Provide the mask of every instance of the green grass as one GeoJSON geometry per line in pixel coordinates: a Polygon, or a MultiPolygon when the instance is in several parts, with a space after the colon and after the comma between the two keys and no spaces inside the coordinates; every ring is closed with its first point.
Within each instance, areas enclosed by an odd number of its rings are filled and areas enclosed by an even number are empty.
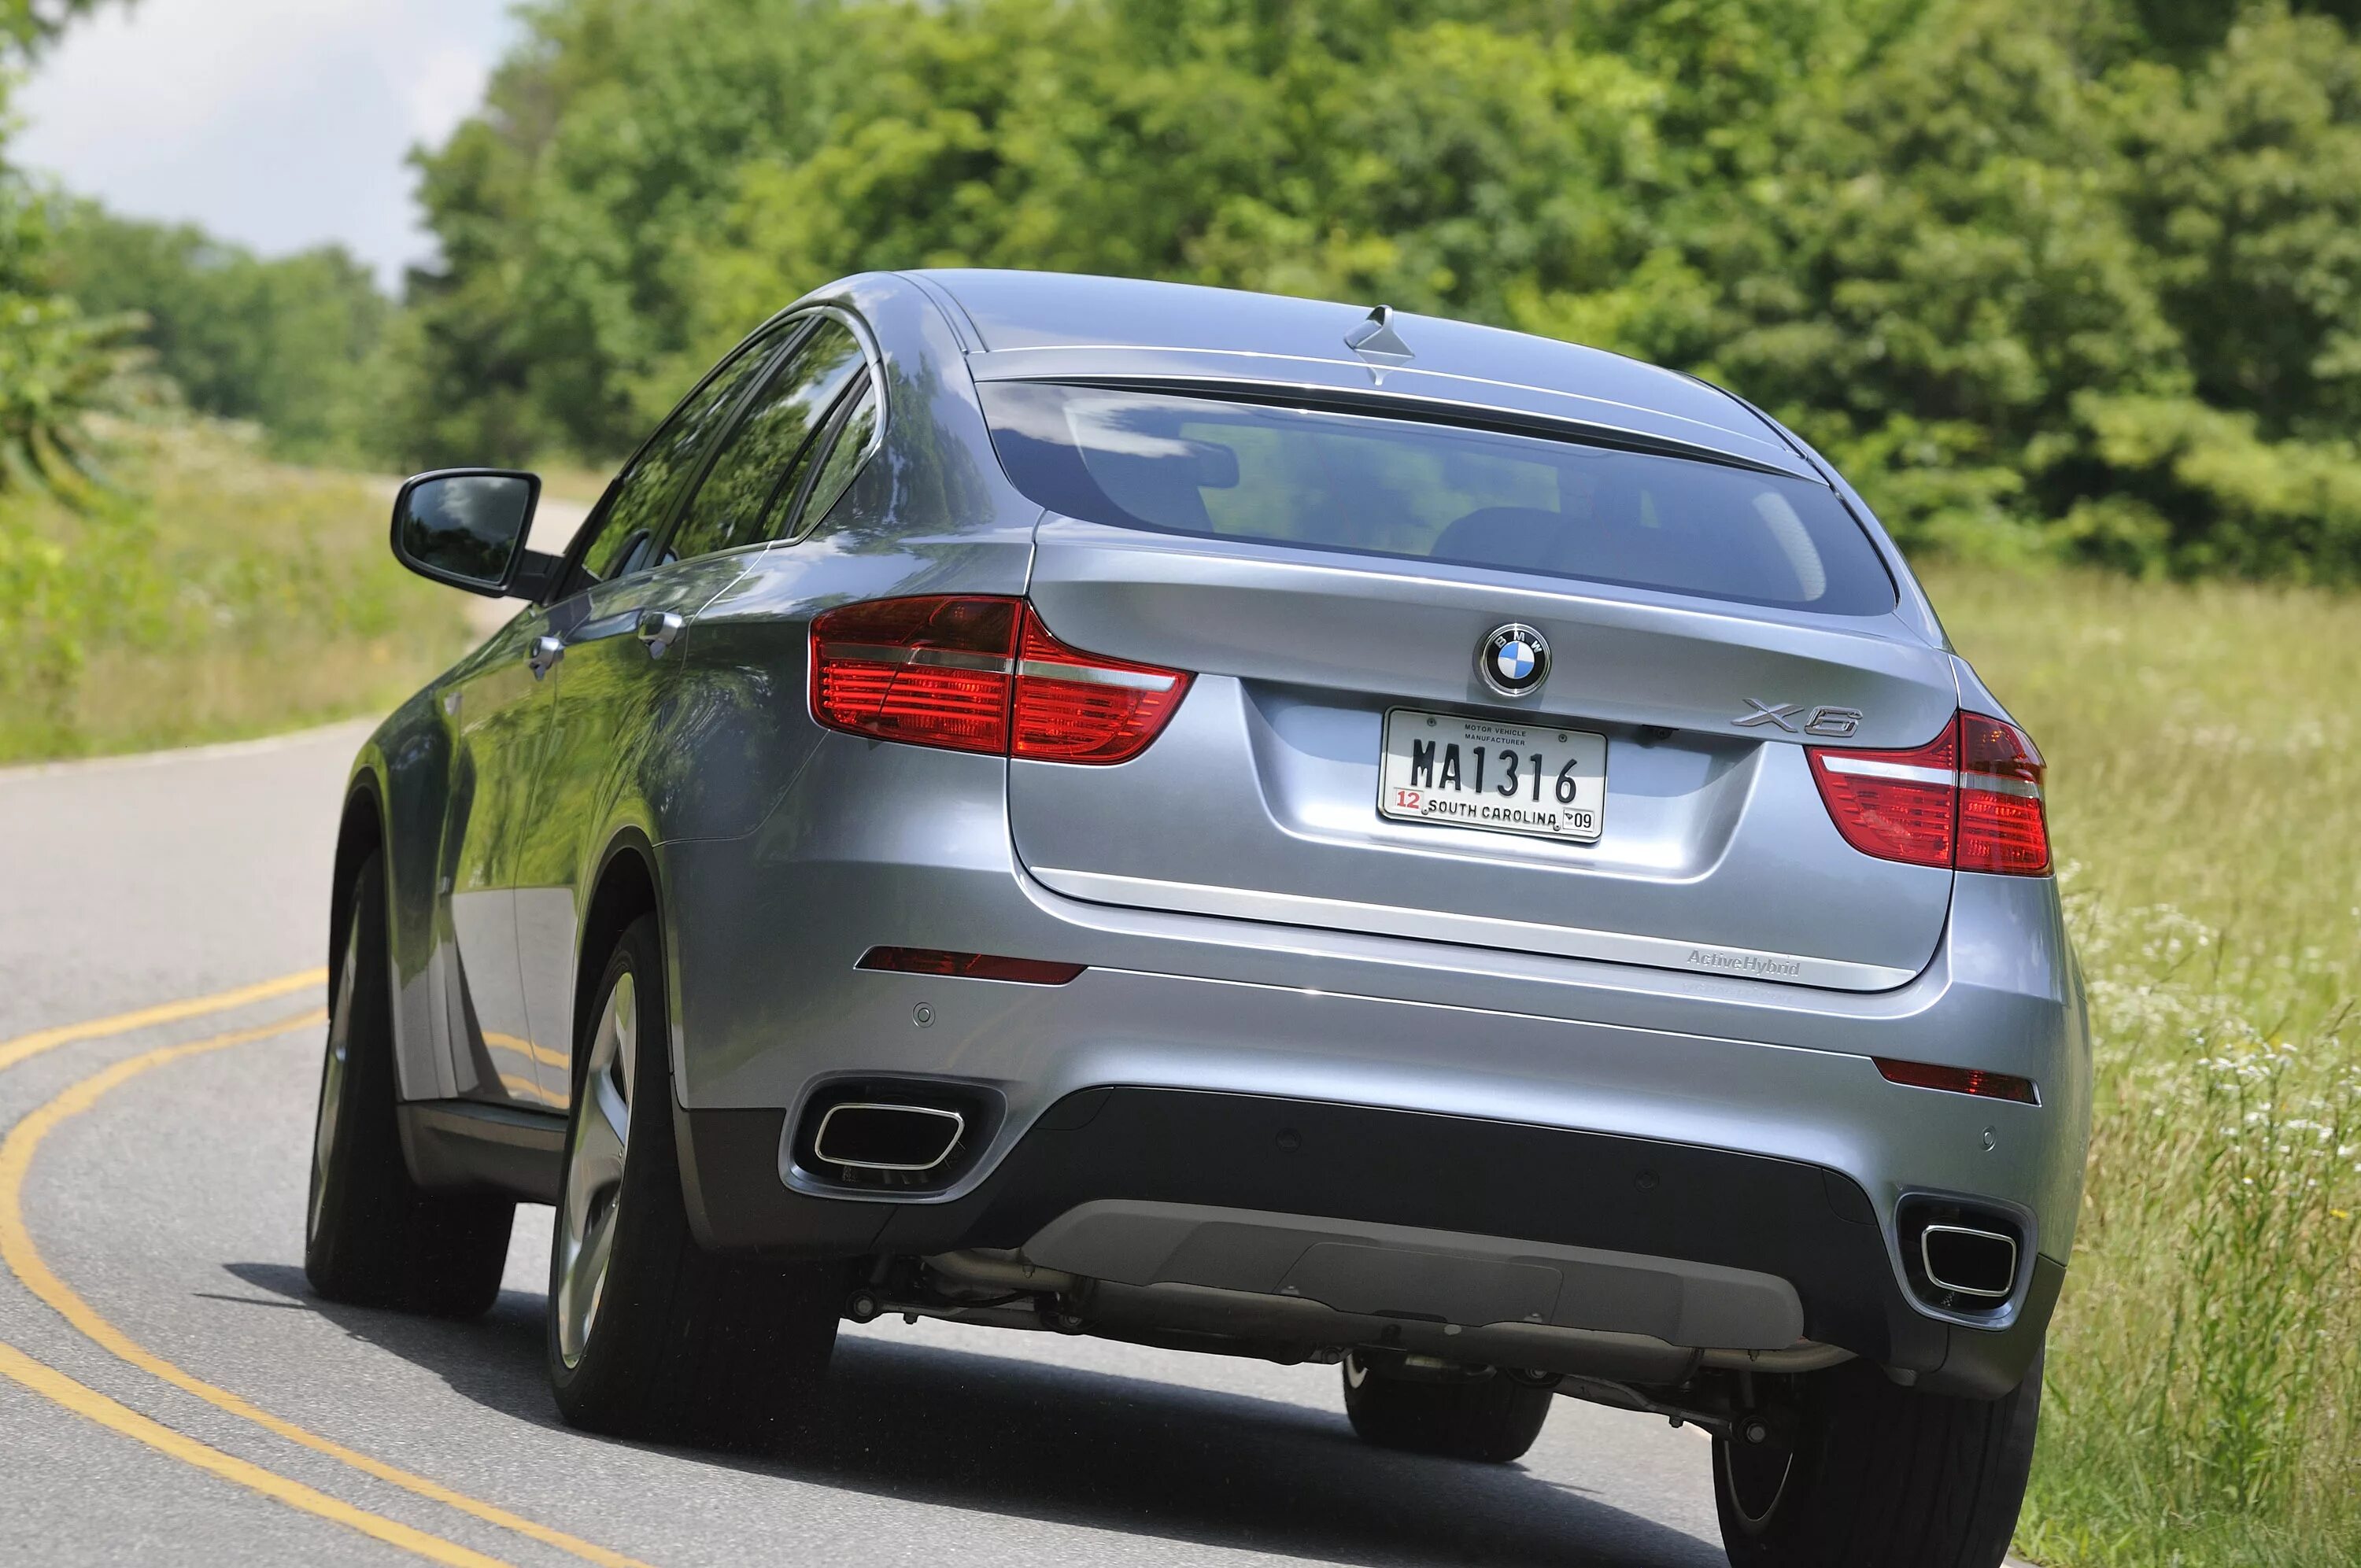
{"type": "Polygon", "coordinates": [[[2051,1349],[2041,1443],[2018,1548],[2045,1564],[2332,1564],[2361,1562],[2361,1058],[2350,1042],[2361,952],[2361,598],[2229,586],[2181,587],[2075,575],[2027,577],[1956,568],[1931,572],[1929,587],[1957,643],[2045,749],[2065,894],[2089,986],[2100,1085],[2087,1198],[2051,1349]]]}
{"type": "Polygon", "coordinates": [[[109,432],[113,487],[81,513],[22,490],[0,498],[0,762],[148,749],[269,732],[390,707],[468,644],[465,596],[415,579],[390,559],[386,541],[392,485],[384,479],[273,464],[238,430],[212,425],[131,425],[109,432]]]}

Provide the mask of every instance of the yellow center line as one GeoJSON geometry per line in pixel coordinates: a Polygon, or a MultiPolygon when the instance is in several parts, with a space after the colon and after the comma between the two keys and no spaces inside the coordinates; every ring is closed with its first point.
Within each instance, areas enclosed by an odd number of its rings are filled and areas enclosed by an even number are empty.
{"type": "Polygon", "coordinates": [[[145,1027],[189,1019],[326,984],[325,968],[313,968],[234,990],[173,1002],[77,1024],[34,1032],[0,1044],[0,1070],[7,1069],[30,1058],[70,1043],[109,1036],[145,1027]]]}
{"type": "MultiPolygon", "coordinates": [[[[0,1145],[0,1256],[22,1284],[85,1337],[124,1361],[215,1407],[261,1427],[275,1435],[414,1494],[606,1568],[648,1568],[636,1560],[520,1516],[323,1437],[192,1375],[139,1344],[94,1310],[52,1272],[35,1245],[23,1216],[23,1188],[41,1142],[61,1123],[92,1108],[106,1092],[158,1066],[319,1024],[326,1014],[317,1009],[264,1025],[152,1049],[84,1077],[20,1120],[0,1145]]],[[[322,981],[320,972],[268,983],[296,990],[298,981],[322,981]]],[[[465,1561],[480,1563],[496,1561],[469,1553],[465,1561]]],[[[0,1047],[0,1069],[10,1062],[0,1047]]],[[[253,999],[246,992],[230,992],[241,1001],[253,999]]],[[[282,1486],[308,1492],[291,1481],[282,1486]]],[[[407,1529],[383,1520],[389,1529],[407,1529]]]]}
{"type": "Polygon", "coordinates": [[[509,1568],[501,1561],[362,1509],[182,1434],[53,1369],[11,1345],[0,1342],[0,1374],[72,1412],[192,1465],[291,1507],[324,1518],[429,1560],[458,1568],[509,1568]]]}

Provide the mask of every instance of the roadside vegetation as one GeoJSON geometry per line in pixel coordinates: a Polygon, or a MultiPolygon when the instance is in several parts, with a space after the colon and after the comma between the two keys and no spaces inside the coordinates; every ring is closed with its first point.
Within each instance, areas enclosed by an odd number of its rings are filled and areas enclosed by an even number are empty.
{"type": "Polygon", "coordinates": [[[178,421],[104,430],[108,484],[67,502],[28,487],[0,497],[0,763],[185,744],[264,733],[390,707],[467,646],[466,597],[410,576],[390,558],[385,538],[392,487],[386,479],[274,463],[251,428],[178,421]]]}
{"type": "Polygon", "coordinates": [[[2018,1547],[2032,1561],[2062,1568],[2196,1568],[2213,1563],[2299,1568],[2361,1562],[2361,600],[2339,594],[2246,586],[2136,583],[2102,576],[1936,568],[1928,585],[1955,640],[2045,750],[2062,881],[2088,989],[2100,1072],[2088,1194],[2049,1356],[2040,1451],[2018,1547]]]}
{"type": "Polygon", "coordinates": [[[401,572],[384,548],[390,486],[357,472],[288,466],[291,458],[362,468],[379,454],[365,441],[374,365],[393,305],[352,258],[334,247],[268,260],[186,227],[126,219],[38,185],[6,162],[7,90],[57,33],[106,0],[0,0],[0,762],[182,744],[259,733],[385,707],[463,647],[467,629],[458,600],[401,572]]]}

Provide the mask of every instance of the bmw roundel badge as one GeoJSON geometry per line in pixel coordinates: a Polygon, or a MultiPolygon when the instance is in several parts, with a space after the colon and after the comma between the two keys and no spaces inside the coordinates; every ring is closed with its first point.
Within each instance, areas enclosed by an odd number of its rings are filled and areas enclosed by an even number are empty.
{"type": "Polygon", "coordinates": [[[1497,628],[1480,643],[1476,663],[1479,675],[1496,693],[1511,697],[1525,696],[1539,689],[1547,676],[1552,660],[1548,641],[1538,630],[1521,623],[1509,623],[1497,628]]]}

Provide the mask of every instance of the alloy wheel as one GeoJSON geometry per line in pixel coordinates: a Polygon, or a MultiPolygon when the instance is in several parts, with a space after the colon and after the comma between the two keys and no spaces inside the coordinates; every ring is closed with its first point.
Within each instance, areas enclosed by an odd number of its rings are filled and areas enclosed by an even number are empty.
{"type": "Polygon", "coordinates": [[[1795,1453],[1792,1444],[1782,1441],[1752,1446],[1732,1438],[1716,1443],[1721,1484],[1741,1524],[1751,1532],[1765,1528],[1783,1502],[1794,1469],[1795,1453]]]}
{"type": "Polygon", "coordinates": [[[572,1114],[564,1200],[560,1217],[557,1317],[560,1355],[567,1366],[578,1365],[595,1321],[612,1252],[631,1124],[631,1094],[636,1058],[637,1009],[634,980],[628,970],[617,978],[605,1001],[590,1046],[583,1083],[572,1114]]]}
{"type": "Polygon", "coordinates": [[[356,911],[340,966],[335,1004],[329,1022],[315,1125],[313,1165],[307,1210],[307,1238],[317,1238],[349,1066],[361,924],[356,911]]]}

